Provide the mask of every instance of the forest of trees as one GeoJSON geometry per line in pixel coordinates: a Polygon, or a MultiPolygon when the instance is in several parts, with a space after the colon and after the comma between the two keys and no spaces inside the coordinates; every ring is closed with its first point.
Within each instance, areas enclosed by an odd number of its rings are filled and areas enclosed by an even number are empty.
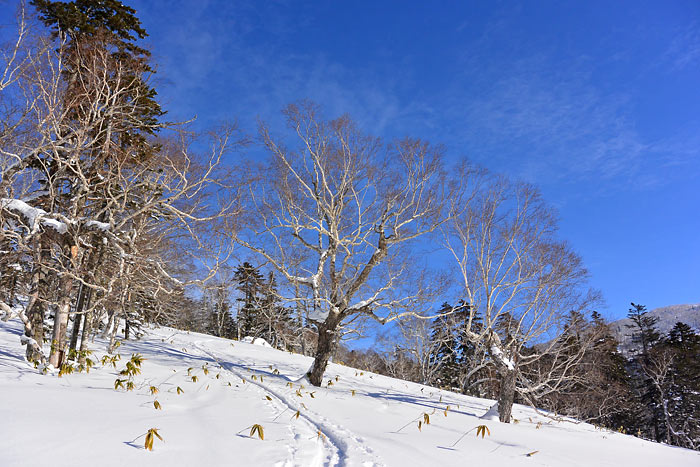
{"type": "Polygon", "coordinates": [[[695,449],[700,448],[700,335],[681,322],[663,336],[642,305],[632,305],[634,352],[622,355],[612,332],[596,310],[602,300],[590,286],[581,258],[558,236],[556,215],[533,185],[516,182],[473,165],[447,166],[443,148],[412,137],[388,142],[364,132],[349,116],[327,119],[320,105],[303,100],[285,107],[286,134],[261,122],[257,139],[231,124],[196,133],[190,124],[168,121],[154,86],[155,64],[139,41],[147,35],[133,9],[115,0],[33,1],[19,9],[16,35],[0,53],[0,314],[23,321],[27,360],[40,369],[83,366],[95,336],[103,337],[111,354],[121,339],[138,338],[142,325],[160,324],[232,339],[261,338],[277,348],[314,357],[308,381],[320,385],[329,360],[497,401],[500,421],[510,423],[512,403],[530,404],[558,416],[571,416],[649,439],[695,449]],[[373,350],[348,350],[343,340],[363,335],[364,328],[385,329],[373,350]],[[248,160],[245,149],[256,141],[267,157],[248,160]]]}

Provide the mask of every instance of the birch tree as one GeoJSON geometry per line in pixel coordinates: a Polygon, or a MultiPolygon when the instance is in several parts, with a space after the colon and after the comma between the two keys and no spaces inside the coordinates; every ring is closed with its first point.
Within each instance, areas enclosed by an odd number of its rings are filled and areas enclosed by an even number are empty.
{"type": "Polygon", "coordinates": [[[498,408],[500,421],[509,423],[515,395],[534,405],[537,398],[563,389],[574,381],[576,375],[571,371],[581,359],[592,337],[588,336],[574,348],[569,342],[557,338],[563,330],[566,316],[572,311],[582,312],[596,297],[586,286],[587,272],[580,259],[566,243],[558,239],[556,217],[535,188],[526,184],[510,182],[504,178],[482,173],[481,182],[470,185],[464,208],[443,230],[444,244],[454,259],[462,293],[470,311],[462,331],[469,341],[485,347],[499,374],[498,408]],[[482,322],[478,328],[473,323],[478,313],[482,322]]]}
{"type": "Polygon", "coordinates": [[[318,386],[338,340],[340,329],[365,316],[385,324],[402,316],[401,306],[410,300],[411,295],[396,295],[396,289],[411,261],[404,257],[409,250],[400,248],[433,231],[445,221],[445,211],[450,189],[442,167],[441,149],[415,139],[404,139],[389,145],[365,134],[346,116],[333,120],[324,120],[317,106],[304,102],[288,106],[284,112],[289,127],[298,143],[292,148],[273,137],[268,127],[261,124],[260,137],[270,156],[269,164],[261,168],[246,197],[248,224],[235,235],[234,241],[252,252],[278,272],[278,279],[284,279],[291,288],[300,287],[311,291],[314,309],[309,316],[316,324],[318,336],[314,362],[308,374],[311,384],[318,386]]]}

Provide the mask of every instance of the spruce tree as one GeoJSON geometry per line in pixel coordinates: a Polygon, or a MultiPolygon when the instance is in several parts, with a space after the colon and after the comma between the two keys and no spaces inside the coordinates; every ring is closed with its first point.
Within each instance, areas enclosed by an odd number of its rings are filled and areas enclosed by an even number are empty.
{"type": "Polygon", "coordinates": [[[635,352],[641,357],[644,362],[649,363],[649,354],[652,347],[659,342],[661,336],[656,328],[658,322],[658,318],[649,315],[645,306],[631,303],[632,307],[628,311],[628,317],[633,323],[625,326],[632,330],[632,342],[636,345],[635,352]]]}
{"type": "MultiPolygon", "coordinates": [[[[57,142],[71,140],[71,144],[58,143],[48,150],[38,152],[24,160],[25,168],[36,172],[33,176],[38,182],[33,205],[53,214],[104,222],[109,219],[107,199],[121,192],[108,174],[115,157],[124,171],[128,157],[144,158],[158,151],[158,147],[147,139],[159,128],[158,119],[164,114],[155,99],[157,93],[147,82],[146,76],[154,71],[149,66],[150,53],[135,43],[146,35],[133,9],[115,0],[78,0],[67,2],[44,0],[31,0],[42,22],[53,30],[58,42],[62,67],[61,114],[52,126],[52,137],[57,142]],[[100,112],[94,113],[97,96],[105,96],[105,86],[121,97],[119,102],[100,103],[100,112]],[[129,101],[132,114],[125,116],[111,110],[129,101]],[[78,137],[81,128],[89,128],[89,137],[84,139],[78,137]]],[[[59,284],[61,300],[54,314],[55,322],[50,360],[53,365],[61,364],[65,351],[66,329],[73,302],[75,316],[71,349],[75,349],[81,321],[89,322],[88,316],[80,314],[90,292],[88,287],[80,286],[75,297],[75,284],[70,275],[82,276],[93,284],[98,262],[104,249],[98,235],[92,234],[90,252],[81,256],[80,263],[71,262],[74,251],[70,236],[79,236],[78,227],[71,225],[68,234],[56,239],[40,238],[41,263],[51,263],[53,259],[50,255],[51,242],[58,243],[61,253],[55,261],[69,269],[59,284]]],[[[41,339],[43,324],[40,320],[45,311],[40,299],[29,311],[32,321],[36,322],[34,337],[41,339]]],[[[49,288],[45,282],[37,281],[39,295],[46,301],[49,288]]],[[[134,310],[129,307],[121,313],[126,314],[134,310]]],[[[27,353],[31,361],[36,357],[27,353]]]]}
{"type": "Polygon", "coordinates": [[[592,399],[594,402],[586,416],[595,423],[615,430],[622,426],[627,432],[635,433],[640,425],[633,415],[643,411],[632,391],[632,380],[626,368],[626,360],[619,350],[619,342],[611,331],[609,326],[597,311],[592,311],[592,331],[596,338],[587,360],[593,364],[589,370],[593,373],[583,399],[586,402],[592,399]],[[612,405],[603,407],[608,401],[612,401],[612,405]],[[595,404],[596,398],[600,399],[601,403],[595,404]]]}
{"type": "Polygon", "coordinates": [[[290,343],[293,325],[293,320],[290,309],[282,305],[281,302],[276,279],[274,273],[270,270],[267,280],[263,283],[261,311],[257,325],[262,331],[261,337],[265,338],[273,347],[280,348],[285,348],[290,343]]]}
{"type": "MultiPolygon", "coordinates": [[[[433,370],[433,379],[432,383],[445,388],[452,388],[458,386],[459,376],[458,348],[454,315],[437,317],[432,324],[431,341],[434,347],[430,359],[430,365],[433,370]]],[[[441,306],[440,313],[448,313],[454,308],[446,302],[441,306]]]]}
{"type": "Polygon", "coordinates": [[[664,341],[663,345],[673,356],[670,372],[667,378],[668,390],[666,404],[671,420],[673,436],[671,441],[681,446],[696,449],[700,448],[700,335],[685,323],[677,322],[664,341]]]}
{"type": "Polygon", "coordinates": [[[632,303],[627,316],[632,322],[628,327],[632,332],[631,339],[634,346],[632,357],[629,361],[628,368],[632,378],[632,385],[638,402],[636,406],[639,411],[633,415],[638,424],[637,431],[643,435],[659,442],[664,434],[664,420],[663,409],[660,404],[658,391],[648,374],[652,365],[652,349],[660,342],[660,335],[656,328],[657,318],[649,315],[645,306],[632,303]]]}
{"type": "Polygon", "coordinates": [[[263,302],[264,278],[257,268],[247,262],[245,262],[237,268],[234,275],[234,279],[238,285],[236,288],[244,295],[236,300],[244,304],[239,311],[237,319],[239,335],[242,337],[250,336],[255,337],[259,337],[262,331],[262,325],[261,309],[263,302]]]}
{"type": "Polygon", "coordinates": [[[153,151],[154,147],[147,139],[147,135],[152,135],[160,129],[159,120],[165,113],[156,99],[157,91],[146,81],[146,77],[154,72],[150,64],[151,53],[136,43],[138,39],[144,39],[148,35],[136,15],[136,10],[116,0],[76,0],[68,2],[45,0],[32,0],[31,4],[36,8],[40,19],[47,26],[53,29],[55,36],[68,36],[68,46],[70,61],[67,73],[71,74],[67,78],[69,85],[77,85],[75,77],[80,71],[81,65],[77,48],[86,40],[100,38],[103,44],[110,46],[113,58],[118,62],[127,66],[122,69],[128,74],[124,79],[131,81],[130,92],[124,98],[138,101],[138,115],[130,120],[129,125],[114,125],[121,129],[119,136],[123,145],[128,146],[142,158],[153,151]]]}
{"type": "Polygon", "coordinates": [[[478,397],[486,397],[486,387],[482,383],[488,380],[488,373],[485,364],[485,352],[483,347],[475,344],[471,340],[467,338],[465,330],[468,329],[476,333],[481,333],[483,325],[480,314],[474,313],[472,317],[471,328],[468,322],[471,313],[469,304],[461,300],[455,312],[455,319],[457,323],[456,332],[456,338],[461,387],[461,392],[478,397]]]}

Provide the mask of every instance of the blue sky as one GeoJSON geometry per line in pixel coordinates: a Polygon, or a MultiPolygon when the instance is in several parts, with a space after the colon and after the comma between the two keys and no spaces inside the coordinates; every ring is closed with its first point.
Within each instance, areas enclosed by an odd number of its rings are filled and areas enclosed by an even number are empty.
{"type": "Polygon", "coordinates": [[[592,275],[591,284],[602,291],[608,304],[603,313],[614,320],[625,315],[631,300],[652,308],[671,304],[700,302],[700,5],[699,1],[463,2],[343,2],[179,1],[129,0],[151,36],[147,40],[158,65],[158,91],[173,120],[196,116],[201,127],[235,118],[252,131],[258,116],[279,128],[281,107],[302,97],[322,103],[330,117],[347,112],[367,130],[387,138],[410,135],[445,144],[453,161],[464,156],[493,170],[538,184],[547,200],[559,210],[562,234],[583,257],[592,275]]]}

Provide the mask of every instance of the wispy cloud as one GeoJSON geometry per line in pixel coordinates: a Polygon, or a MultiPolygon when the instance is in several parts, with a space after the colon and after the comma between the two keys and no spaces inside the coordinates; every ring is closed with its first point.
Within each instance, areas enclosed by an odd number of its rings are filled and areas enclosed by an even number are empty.
{"type": "Polygon", "coordinates": [[[674,36],[669,45],[662,58],[662,63],[670,63],[670,68],[673,72],[685,69],[700,62],[700,27],[697,22],[693,22],[681,30],[674,36]]]}
{"type": "Polygon", "coordinates": [[[516,171],[535,181],[541,182],[550,179],[612,178],[631,171],[648,146],[636,131],[627,111],[628,95],[603,92],[591,83],[588,70],[575,68],[557,69],[540,57],[521,59],[510,64],[507,75],[492,79],[482,75],[476,92],[458,93],[459,83],[448,91],[453,97],[450,113],[454,118],[452,128],[477,160],[485,158],[489,161],[516,171]]]}
{"type": "Polygon", "coordinates": [[[265,119],[279,119],[281,107],[293,101],[308,98],[322,103],[329,117],[348,113],[373,132],[382,133],[387,126],[394,125],[403,118],[402,104],[394,88],[396,81],[379,77],[372,69],[349,69],[323,53],[300,52],[289,45],[296,32],[308,28],[313,19],[296,13],[292,22],[284,9],[292,7],[279,3],[260,5],[237,3],[233,6],[216,2],[202,2],[195,5],[187,2],[186,16],[177,6],[164,10],[159,6],[142,5],[150,20],[159,31],[160,43],[154,43],[154,49],[163,51],[158,58],[169,77],[160,91],[167,97],[166,107],[177,109],[183,119],[194,113],[205,113],[208,120],[229,119],[242,116],[249,119],[257,115],[265,119]]]}
{"type": "MultiPolygon", "coordinates": [[[[447,144],[450,153],[467,156],[490,167],[538,183],[591,183],[613,187],[661,183],[668,173],[651,167],[691,167],[697,153],[693,133],[699,124],[651,140],[638,131],[634,115],[634,95],[622,86],[607,86],[596,74],[599,61],[587,55],[560,56],[555,45],[529,44],[527,38],[514,32],[512,12],[502,11],[476,33],[464,24],[454,34],[471,34],[455,67],[459,67],[443,89],[425,89],[411,85],[412,57],[402,57],[388,66],[405,65],[407,73],[393,73],[371,66],[355,68],[335,58],[326,47],[297,47],[294,42],[316,24],[313,9],[280,3],[235,3],[202,1],[184,7],[143,4],[149,21],[159,30],[155,45],[170,81],[161,92],[170,100],[165,106],[178,111],[183,118],[199,112],[210,121],[240,117],[252,122],[256,115],[278,126],[281,122],[279,110],[291,101],[307,97],[322,103],[329,117],[347,112],[374,134],[396,136],[409,133],[447,144]]],[[[700,36],[693,27],[680,34],[663,56],[681,66],[688,66],[700,51],[700,36]]],[[[626,58],[613,54],[618,61],[626,58]]]]}

